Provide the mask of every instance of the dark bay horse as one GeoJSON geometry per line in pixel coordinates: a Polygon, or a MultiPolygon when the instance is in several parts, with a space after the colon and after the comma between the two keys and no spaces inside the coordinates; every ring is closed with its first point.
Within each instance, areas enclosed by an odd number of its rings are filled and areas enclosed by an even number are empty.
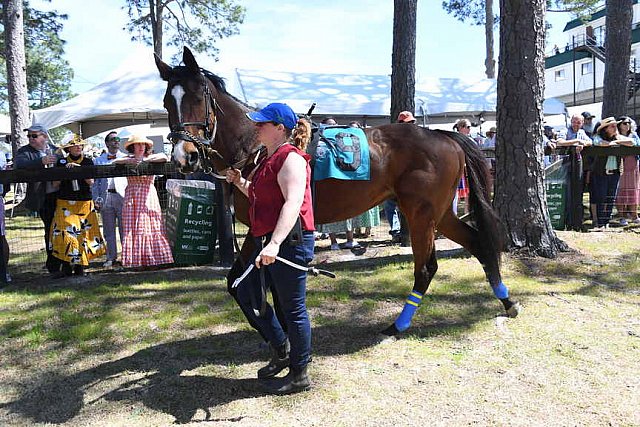
{"type": "MultiPolygon", "coordinates": [[[[483,155],[472,140],[458,133],[425,129],[409,124],[391,124],[365,129],[370,146],[370,181],[323,180],[316,183],[315,219],[318,224],[346,220],[380,204],[387,199],[395,198],[408,223],[414,260],[414,286],[398,319],[382,333],[393,335],[408,329],[412,317],[438,268],[434,241],[436,229],[448,238],[460,244],[479,260],[496,297],[500,299],[509,317],[517,317],[520,305],[510,299],[500,273],[501,231],[490,201],[488,169],[483,155]],[[469,186],[469,206],[473,218],[469,225],[459,219],[452,210],[452,203],[460,178],[466,170],[469,186]]],[[[156,64],[162,78],[168,83],[163,103],[169,114],[170,138],[174,145],[172,157],[179,170],[186,173],[201,170],[218,173],[231,166],[242,169],[245,176],[253,167],[245,167],[256,146],[254,124],[244,115],[252,109],[228,93],[221,78],[199,67],[190,50],[185,47],[183,54],[183,66],[171,67],[156,56],[156,64]]],[[[227,278],[229,285],[241,274],[254,248],[253,236],[247,236],[239,255],[227,278]]],[[[248,199],[233,187],[237,219],[248,225],[248,199]]]]}

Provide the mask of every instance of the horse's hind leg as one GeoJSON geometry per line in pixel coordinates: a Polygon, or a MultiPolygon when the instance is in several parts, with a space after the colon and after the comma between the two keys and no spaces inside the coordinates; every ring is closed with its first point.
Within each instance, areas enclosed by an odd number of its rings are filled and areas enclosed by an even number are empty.
{"type": "Polygon", "coordinates": [[[495,296],[501,301],[509,317],[516,317],[521,309],[519,303],[512,301],[509,297],[509,292],[501,277],[499,265],[499,259],[500,253],[495,252],[486,248],[480,238],[478,231],[473,228],[459,219],[452,211],[447,211],[438,225],[438,230],[445,236],[451,240],[461,245],[477,258],[482,265],[486,276],[495,296]]]}
{"type": "Polygon", "coordinates": [[[402,311],[394,323],[384,330],[382,333],[389,336],[393,336],[408,329],[411,323],[412,318],[420,304],[423,296],[426,292],[432,279],[438,268],[434,242],[435,238],[435,221],[432,219],[426,222],[424,217],[419,217],[417,213],[421,210],[416,209],[408,219],[411,236],[413,254],[414,256],[414,285],[412,291],[408,296],[402,311]]]}

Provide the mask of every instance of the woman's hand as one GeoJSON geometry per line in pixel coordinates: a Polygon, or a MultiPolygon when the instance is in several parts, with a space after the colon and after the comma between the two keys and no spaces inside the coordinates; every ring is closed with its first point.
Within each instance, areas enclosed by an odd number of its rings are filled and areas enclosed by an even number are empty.
{"type": "Polygon", "coordinates": [[[240,184],[242,178],[240,169],[230,168],[228,168],[226,172],[226,181],[233,184],[238,185],[240,184]]]}
{"type": "Polygon", "coordinates": [[[256,268],[260,268],[261,265],[268,265],[274,263],[279,252],[280,248],[280,244],[271,240],[262,250],[256,258],[255,263],[256,268]]]}
{"type": "Polygon", "coordinates": [[[66,162],[68,163],[64,166],[67,168],[69,168],[78,167],[82,165],[72,162],[66,162]]]}

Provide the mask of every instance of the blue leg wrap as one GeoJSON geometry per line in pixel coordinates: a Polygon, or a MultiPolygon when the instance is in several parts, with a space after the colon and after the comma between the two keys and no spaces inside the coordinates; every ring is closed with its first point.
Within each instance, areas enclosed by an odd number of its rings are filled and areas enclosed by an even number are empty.
{"type": "Polygon", "coordinates": [[[503,284],[505,283],[501,282],[497,285],[492,287],[494,295],[499,299],[509,298],[509,293],[508,288],[503,284]]]}
{"type": "Polygon", "coordinates": [[[399,316],[395,322],[395,326],[399,332],[402,332],[409,328],[413,316],[420,304],[423,296],[424,295],[416,291],[412,291],[407,298],[403,309],[399,316]]]}

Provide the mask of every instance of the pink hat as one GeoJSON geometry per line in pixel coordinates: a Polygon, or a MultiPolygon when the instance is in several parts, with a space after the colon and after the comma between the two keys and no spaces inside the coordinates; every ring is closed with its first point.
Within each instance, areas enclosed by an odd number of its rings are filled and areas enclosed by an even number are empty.
{"type": "Polygon", "coordinates": [[[416,122],[416,120],[412,113],[408,111],[403,111],[399,114],[397,122],[402,123],[412,123],[416,122]]]}

